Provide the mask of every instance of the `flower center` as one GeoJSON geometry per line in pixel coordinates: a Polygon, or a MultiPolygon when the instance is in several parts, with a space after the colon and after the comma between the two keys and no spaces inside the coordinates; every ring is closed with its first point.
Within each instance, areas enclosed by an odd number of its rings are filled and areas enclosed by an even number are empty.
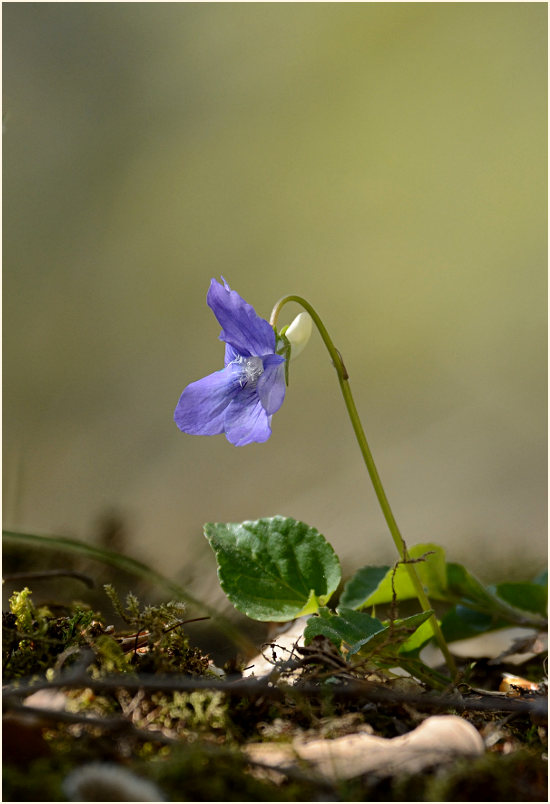
{"type": "Polygon", "coordinates": [[[240,384],[243,388],[247,385],[255,386],[259,378],[264,371],[262,358],[258,356],[253,356],[249,357],[241,357],[236,361],[241,367],[240,384]]]}

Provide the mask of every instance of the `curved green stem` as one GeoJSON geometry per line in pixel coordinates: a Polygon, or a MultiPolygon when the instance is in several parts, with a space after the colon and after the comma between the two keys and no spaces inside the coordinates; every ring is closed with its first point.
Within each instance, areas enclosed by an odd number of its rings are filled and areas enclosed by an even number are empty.
{"type": "MultiPolygon", "coordinates": [[[[413,563],[408,563],[408,555],[406,545],[397,524],[385,492],[363,429],[352,394],[347,371],[340,353],[336,348],[324,324],[312,306],[300,296],[289,295],[278,301],[271,314],[270,323],[275,328],[280,312],[286,303],[295,302],[302,306],[311,316],[328,350],[337,373],[340,386],[355,435],[377,497],[399,555],[406,567],[420,604],[424,612],[432,608],[413,563]]],[[[436,616],[432,614],[430,622],[436,641],[444,656],[451,675],[456,678],[457,671],[455,663],[439,626],[436,616]]]]}

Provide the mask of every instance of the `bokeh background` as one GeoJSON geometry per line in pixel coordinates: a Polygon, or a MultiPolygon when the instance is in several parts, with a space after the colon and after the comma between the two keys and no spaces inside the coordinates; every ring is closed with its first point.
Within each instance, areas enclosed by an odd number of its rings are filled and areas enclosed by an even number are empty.
{"type": "MultiPolygon", "coordinates": [[[[534,574],[546,560],[547,286],[547,8],[545,3],[8,3],[3,5],[4,179],[4,526],[21,531],[71,536],[121,549],[181,581],[207,602],[224,604],[201,525],[207,521],[238,521],[280,513],[302,519],[323,532],[343,559],[345,569],[394,561],[394,550],[351,431],[332,366],[317,335],[291,367],[291,386],[268,443],[235,449],[224,438],[183,436],[171,420],[183,386],[223,365],[218,325],[204,301],[211,277],[223,277],[266,318],[278,297],[297,292],[316,306],[345,359],[357,404],[392,506],[408,544],[434,540],[487,581],[534,574]]],[[[289,307],[281,324],[300,311],[289,307]]]]}

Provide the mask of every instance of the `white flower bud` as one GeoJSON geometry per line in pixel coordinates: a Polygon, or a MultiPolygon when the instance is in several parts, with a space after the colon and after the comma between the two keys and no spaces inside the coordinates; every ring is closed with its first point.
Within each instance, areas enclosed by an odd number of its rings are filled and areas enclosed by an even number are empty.
{"type": "Polygon", "coordinates": [[[297,357],[305,347],[311,335],[312,329],[312,319],[308,312],[301,312],[283,333],[291,344],[291,359],[297,357]]]}

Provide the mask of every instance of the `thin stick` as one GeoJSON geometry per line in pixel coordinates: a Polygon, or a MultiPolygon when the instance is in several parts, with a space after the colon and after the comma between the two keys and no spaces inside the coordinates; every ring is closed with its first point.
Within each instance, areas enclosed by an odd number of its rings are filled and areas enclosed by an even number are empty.
{"type": "Polygon", "coordinates": [[[10,709],[12,702],[42,689],[76,689],[87,688],[102,693],[122,689],[130,692],[147,691],[166,692],[208,690],[254,698],[265,697],[275,700],[282,700],[285,696],[296,697],[316,697],[329,695],[339,699],[355,699],[390,704],[408,703],[429,709],[453,709],[457,711],[483,711],[527,713],[533,712],[542,717],[547,711],[547,698],[543,695],[521,698],[510,697],[501,693],[477,691],[469,693],[466,697],[459,693],[448,695],[438,695],[431,693],[411,694],[392,689],[373,682],[357,680],[331,685],[330,689],[308,682],[293,685],[283,684],[275,685],[267,679],[244,678],[230,679],[191,677],[180,675],[118,675],[95,679],[80,673],[76,674],[68,673],[52,681],[24,679],[3,689],[4,708],[10,709]]]}

